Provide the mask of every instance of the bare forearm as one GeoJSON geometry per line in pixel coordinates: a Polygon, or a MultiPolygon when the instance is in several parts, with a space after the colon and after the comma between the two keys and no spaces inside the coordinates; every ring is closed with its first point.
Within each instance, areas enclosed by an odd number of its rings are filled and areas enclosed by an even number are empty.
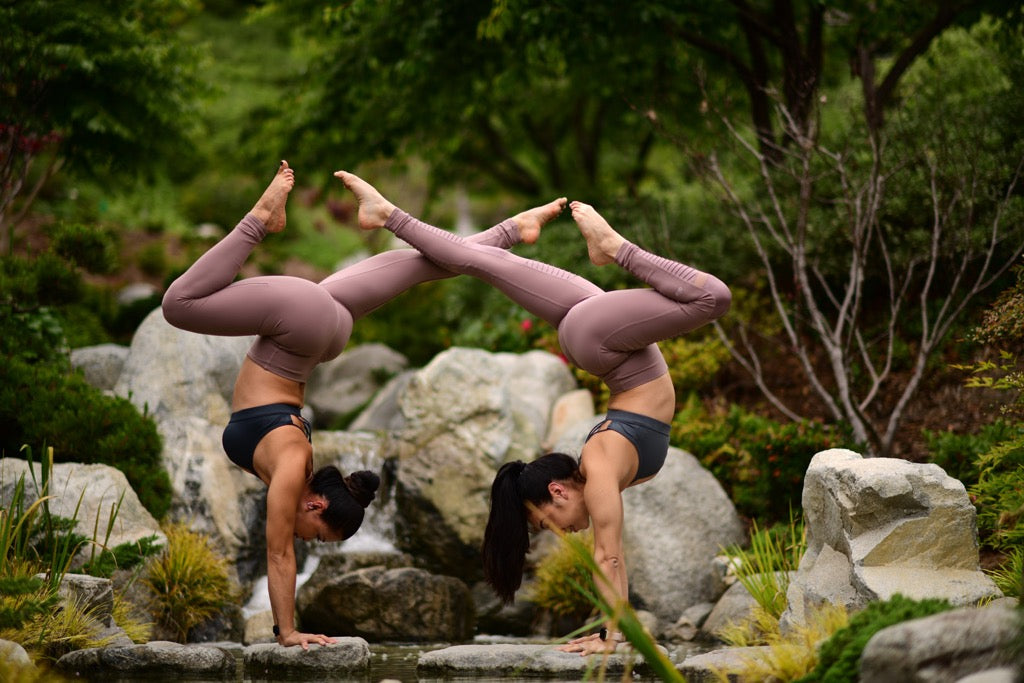
{"type": "Polygon", "coordinates": [[[616,610],[620,604],[628,602],[628,580],[624,561],[619,555],[601,557],[599,554],[596,558],[600,572],[593,578],[602,597],[612,610],[616,610]]]}
{"type": "Polygon", "coordinates": [[[268,591],[275,623],[278,627],[281,634],[286,635],[295,630],[294,615],[295,586],[296,582],[296,564],[294,554],[268,554],[268,591]]]}

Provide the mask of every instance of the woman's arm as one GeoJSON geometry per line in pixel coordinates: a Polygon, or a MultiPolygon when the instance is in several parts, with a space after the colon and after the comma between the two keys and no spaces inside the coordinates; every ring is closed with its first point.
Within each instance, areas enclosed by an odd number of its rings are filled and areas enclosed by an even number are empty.
{"type": "MultiPolygon", "coordinates": [[[[623,474],[622,453],[611,455],[604,449],[618,447],[613,439],[598,436],[588,442],[589,452],[586,459],[586,482],[583,489],[583,497],[590,517],[594,540],[594,558],[598,568],[593,577],[595,585],[602,599],[614,610],[620,605],[628,602],[628,582],[622,538],[624,518],[620,481],[629,474],[623,474]]],[[[568,649],[586,654],[613,650],[616,644],[621,641],[615,622],[609,619],[605,625],[608,638],[603,642],[596,634],[573,640],[568,645],[577,647],[568,649]]]]}
{"type": "Polygon", "coordinates": [[[305,489],[306,473],[305,458],[296,453],[286,452],[279,455],[267,492],[267,520],[266,524],[268,591],[275,624],[278,628],[277,640],[282,646],[300,645],[307,650],[310,643],[326,644],[335,641],[321,634],[307,634],[296,631],[294,617],[297,566],[294,548],[295,518],[300,501],[305,489]]]}

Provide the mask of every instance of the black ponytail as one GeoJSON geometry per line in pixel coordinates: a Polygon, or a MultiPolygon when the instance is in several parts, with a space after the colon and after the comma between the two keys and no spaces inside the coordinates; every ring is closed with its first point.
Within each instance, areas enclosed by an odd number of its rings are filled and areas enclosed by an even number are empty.
{"type": "Polygon", "coordinates": [[[364,515],[364,510],[373,500],[380,481],[379,476],[371,471],[356,471],[344,478],[336,466],[328,465],[316,471],[310,483],[310,490],[314,493],[322,495],[327,501],[327,507],[321,513],[321,517],[330,529],[338,533],[345,539],[351,537],[361,525],[364,515]]]}
{"type": "Polygon", "coordinates": [[[528,464],[518,461],[507,463],[499,469],[492,484],[490,513],[484,535],[482,551],[485,578],[502,601],[507,604],[513,602],[516,590],[521,586],[526,554],[530,545],[527,504],[540,505],[553,500],[547,486],[550,482],[567,480],[582,481],[577,460],[563,453],[551,453],[528,464]]]}

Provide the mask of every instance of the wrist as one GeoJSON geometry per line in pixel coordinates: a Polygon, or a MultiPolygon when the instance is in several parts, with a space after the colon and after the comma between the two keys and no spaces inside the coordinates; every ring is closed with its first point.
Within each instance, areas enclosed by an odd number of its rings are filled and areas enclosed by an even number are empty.
{"type": "Polygon", "coordinates": [[[621,631],[614,630],[610,631],[603,626],[599,632],[599,636],[601,640],[606,642],[610,641],[616,643],[620,643],[625,642],[626,639],[624,635],[621,631]]]}

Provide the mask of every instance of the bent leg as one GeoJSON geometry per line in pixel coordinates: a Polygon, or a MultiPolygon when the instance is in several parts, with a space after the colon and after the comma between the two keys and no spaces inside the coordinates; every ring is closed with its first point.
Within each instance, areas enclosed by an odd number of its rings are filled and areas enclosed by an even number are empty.
{"type": "Polygon", "coordinates": [[[389,215],[384,227],[413,246],[427,258],[445,270],[456,273],[470,275],[496,287],[523,308],[557,327],[568,311],[579,302],[603,292],[600,288],[581,277],[547,264],[520,257],[497,248],[472,243],[459,236],[424,223],[397,209],[389,215]]]}
{"type": "MultiPolygon", "coordinates": [[[[456,274],[438,266],[424,257],[418,251],[409,249],[395,249],[370,257],[336,272],[319,283],[333,298],[350,311],[354,319],[361,318],[417,284],[452,277],[456,274]]],[[[512,220],[508,219],[485,231],[465,238],[469,242],[508,250],[520,242],[519,232],[512,220]]]]}
{"type": "Polygon", "coordinates": [[[664,374],[668,367],[654,343],[689,332],[720,317],[728,310],[731,300],[729,288],[714,276],[680,263],[651,254],[626,241],[617,251],[615,262],[654,288],[623,290],[605,293],[581,303],[568,314],[559,330],[559,339],[564,353],[576,364],[603,379],[613,393],[620,393],[664,374]]]}

